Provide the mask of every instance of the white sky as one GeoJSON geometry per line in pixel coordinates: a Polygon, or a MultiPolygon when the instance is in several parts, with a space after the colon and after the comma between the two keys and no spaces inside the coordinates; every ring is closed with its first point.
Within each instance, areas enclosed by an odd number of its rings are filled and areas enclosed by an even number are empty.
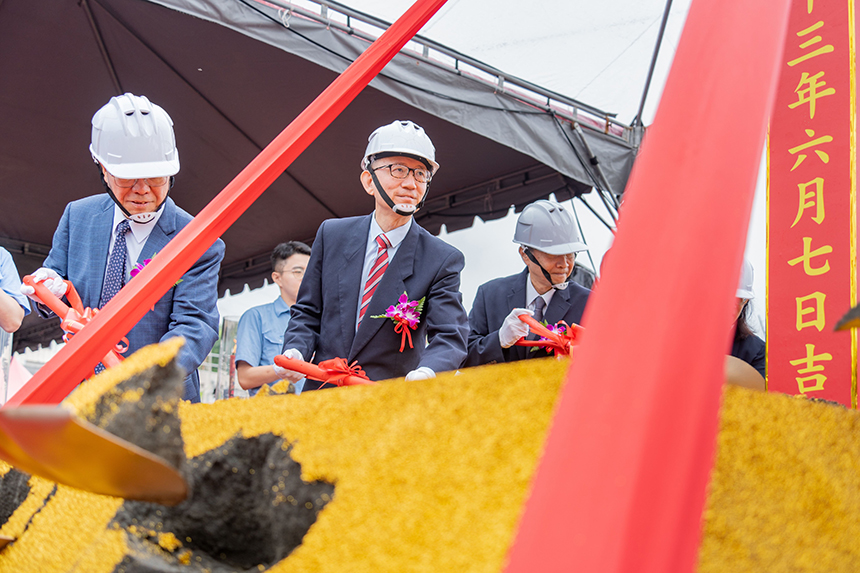
{"type": "MultiPolygon", "coordinates": [[[[533,4],[515,0],[450,0],[420,33],[420,34],[511,74],[617,115],[619,120],[629,124],[637,112],[666,0],[550,0],[533,4]]],[[[467,309],[471,307],[478,286],[490,279],[515,273],[523,268],[512,242],[515,214],[503,219],[486,224],[477,219],[473,228],[439,236],[464,252],[466,259],[461,288],[467,309]]],[[[643,116],[646,126],[653,119],[691,0],[674,0],[643,116]]],[[[764,322],[765,266],[765,206],[764,174],[762,170],[753,210],[746,254],[756,270],[754,312],[764,322]]],[[[223,298],[218,305],[224,317],[237,317],[251,306],[269,302],[277,296],[277,287],[270,285],[253,291],[223,298]]],[[[576,208],[596,266],[611,243],[611,234],[578,202],[576,208]]],[[[392,22],[412,4],[411,0],[342,0],[352,8],[392,22]]],[[[588,199],[598,212],[606,213],[595,196],[588,199]]],[[[580,256],[578,260],[590,266],[587,256],[580,256]]],[[[679,137],[695,137],[695,134],[679,134],[679,137]]]]}

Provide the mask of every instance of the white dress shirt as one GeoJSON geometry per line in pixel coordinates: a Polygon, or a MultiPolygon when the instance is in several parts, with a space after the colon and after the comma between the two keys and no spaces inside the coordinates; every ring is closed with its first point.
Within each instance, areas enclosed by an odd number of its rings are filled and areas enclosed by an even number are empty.
{"type": "MultiPolygon", "coordinates": [[[[129,219],[130,227],[130,232],[125,235],[128,255],[126,262],[125,275],[125,284],[132,278],[130,274],[142,251],[144,245],[164,210],[162,207],[156,213],[155,217],[151,222],[145,223],[139,223],[133,220],[129,219]]],[[[108,255],[104,265],[106,269],[112,251],[114,246],[116,229],[120,222],[127,218],[117,205],[114,205],[114,214],[109,241],[108,255]]]]}
{"type": "MultiPolygon", "coordinates": [[[[357,329],[362,297],[364,293],[364,288],[367,281],[369,272],[373,265],[377,256],[378,246],[376,242],[376,237],[383,233],[375,218],[376,213],[374,212],[370,225],[365,254],[363,267],[359,286],[358,305],[355,313],[357,329]]],[[[390,265],[400,245],[405,238],[413,223],[413,219],[411,217],[407,223],[388,232],[384,233],[392,246],[387,250],[388,260],[390,265]]],[[[390,304],[394,304],[397,302],[392,300],[390,304]]]]}

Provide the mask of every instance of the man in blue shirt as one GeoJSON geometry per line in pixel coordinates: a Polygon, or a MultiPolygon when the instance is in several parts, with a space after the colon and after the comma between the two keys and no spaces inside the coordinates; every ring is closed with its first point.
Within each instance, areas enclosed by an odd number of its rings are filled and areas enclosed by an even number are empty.
{"type": "MultiPolygon", "coordinates": [[[[251,395],[255,395],[261,386],[279,381],[281,377],[274,371],[273,362],[275,356],[281,354],[284,335],[290,319],[290,307],[295,304],[299,288],[306,269],[311,251],[306,244],[294,241],[277,245],[271,256],[273,282],[279,286],[280,295],[274,302],[251,308],[243,314],[239,322],[237,336],[236,363],[238,381],[241,387],[248,390],[251,395]]],[[[301,392],[304,379],[294,384],[297,393],[301,392]]]]}
{"type": "Polygon", "coordinates": [[[0,328],[10,333],[17,331],[24,317],[30,310],[27,298],[20,292],[21,282],[18,272],[11,255],[6,249],[0,247],[0,328]]]}

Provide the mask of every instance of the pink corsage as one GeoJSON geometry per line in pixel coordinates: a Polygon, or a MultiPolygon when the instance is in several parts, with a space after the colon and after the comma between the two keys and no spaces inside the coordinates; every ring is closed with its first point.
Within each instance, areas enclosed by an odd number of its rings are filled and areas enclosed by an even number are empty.
{"type": "MultiPolygon", "coordinates": [[[[144,259],[143,263],[136,263],[132,269],[130,270],[130,274],[132,279],[138,275],[144,268],[147,265],[152,261],[152,257],[147,259],[144,259]]],[[[176,286],[183,281],[179,279],[173,286],[176,286]]],[[[152,311],[156,310],[154,304],[151,308],[152,311]]]]}
{"type": "Polygon", "coordinates": [[[410,349],[413,348],[410,329],[415,330],[419,321],[425,300],[425,296],[416,301],[410,301],[405,291],[399,298],[397,304],[389,307],[384,315],[371,316],[371,318],[391,318],[395,325],[395,332],[401,333],[401,341],[400,352],[404,351],[405,345],[408,339],[410,349]]]}
{"type": "MultiPolygon", "coordinates": [[[[144,268],[147,265],[152,261],[152,257],[148,259],[144,259],[143,263],[136,263],[132,269],[131,268],[130,274],[132,278],[136,277],[144,268]]],[[[182,279],[180,279],[174,283],[174,287],[175,286],[182,282],[182,279]]]]}

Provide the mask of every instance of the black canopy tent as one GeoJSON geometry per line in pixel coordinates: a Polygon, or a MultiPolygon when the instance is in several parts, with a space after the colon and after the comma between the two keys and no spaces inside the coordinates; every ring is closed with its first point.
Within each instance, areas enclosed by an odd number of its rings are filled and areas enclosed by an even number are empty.
{"type": "MultiPolygon", "coordinates": [[[[0,244],[11,252],[22,275],[34,271],[47,255],[54,229],[67,202],[102,190],[88,150],[91,115],[113,95],[127,91],[145,95],[166,109],[174,121],[182,168],[170,195],[189,213],[197,213],[361,52],[385,24],[332,2],[302,3],[305,8],[256,0],[64,0],[53,2],[0,0],[0,209],[0,244]]],[[[223,236],[227,248],[219,288],[221,292],[259,286],[269,274],[268,255],[276,243],[292,239],[311,241],[322,219],[367,213],[373,204],[358,186],[359,162],[369,132],[395,119],[410,119],[423,126],[436,145],[441,169],[418,221],[430,231],[467,229],[477,215],[486,221],[504,216],[512,205],[519,207],[553,193],[561,200],[590,192],[595,187],[604,191],[610,204],[623,189],[635,156],[638,134],[599,110],[529,84],[419,37],[410,44],[223,236]]],[[[33,347],[59,337],[58,324],[30,316],[16,336],[15,348],[33,347]]]]}

